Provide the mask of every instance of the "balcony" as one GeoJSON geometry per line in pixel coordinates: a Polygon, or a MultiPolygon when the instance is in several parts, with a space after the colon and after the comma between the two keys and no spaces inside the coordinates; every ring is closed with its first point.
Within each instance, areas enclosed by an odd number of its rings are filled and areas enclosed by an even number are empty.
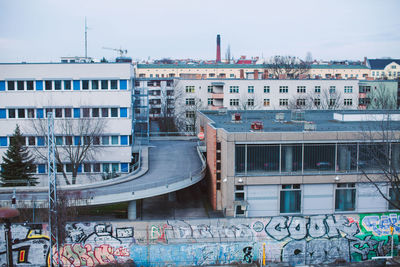
{"type": "Polygon", "coordinates": [[[223,99],[224,98],[224,94],[222,93],[212,93],[212,98],[215,99],[223,99]]]}

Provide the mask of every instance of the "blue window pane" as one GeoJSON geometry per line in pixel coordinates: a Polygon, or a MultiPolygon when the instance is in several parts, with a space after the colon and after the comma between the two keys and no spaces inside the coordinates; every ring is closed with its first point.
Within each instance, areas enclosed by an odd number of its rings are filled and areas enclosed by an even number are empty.
{"type": "Polygon", "coordinates": [[[38,136],[37,141],[38,146],[44,146],[44,141],[45,143],[44,137],[39,137],[38,136]]]}
{"type": "Polygon", "coordinates": [[[73,83],[73,90],[80,90],[80,81],[78,80],[74,80],[73,83]]]}
{"type": "Polygon", "coordinates": [[[120,108],[120,117],[126,118],[127,116],[127,108],[120,108]]]}
{"type": "Polygon", "coordinates": [[[121,163],[121,172],[129,172],[128,165],[128,163],[121,163]]]}
{"type": "Polygon", "coordinates": [[[7,147],[7,137],[0,137],[0,146],[3,147],[7,147]]]}
{"type": "Polygon", "coordinates": [[[120,90],[126,90],[127,88],[127,80],[120,80],[120,90]]]}
{"type": "Polygon", "coordinates": [[[75,136],[74,139],[74,144],[76,145],[80,145],[81,139],[79,136],[75,136]]]}
{"type": "Polygon", "coordinates": [[[5,91],[5,81],[0,81],[0,91],[5,91]]]}
{"type": "Polygon", "coordinates": [[[44,109],[37,109],[36,113],[37,111],[37,116],[35,117],[39,118],[43,118],[44,111],[42,110],[44,109]]]}
{"type": "Polygon", "coordinates": [[[121,137],[121,145],[128,145],[128,136],[124,135],[122,136],[121,137]]]}
{"type": "Polygon", "coordinates": [[[6,109],[0,109],[0,118],[6,118],[6,109]]]}
{"type": "Polygon", "coordinates": [[[77,169],[78,173],[82,173],[82,164],[78,166],[78,171],[77,169]]]}
{"type": "Polygon", "coordinates": [[[80,109],[78,108],[74,108],[74,118],[80,118],[80,109]]]}
{"type": "Polygon", "coordinates": [[[36,90],[41,91],[43,90],[43,81],[36,81],[36,90]]]}
{"type": "Polygon", "coordinates": [[[38,173],[41,174],[45,173],[46,167],[45,169],[45,164],[39,164],[38,167],[38,173]]]}

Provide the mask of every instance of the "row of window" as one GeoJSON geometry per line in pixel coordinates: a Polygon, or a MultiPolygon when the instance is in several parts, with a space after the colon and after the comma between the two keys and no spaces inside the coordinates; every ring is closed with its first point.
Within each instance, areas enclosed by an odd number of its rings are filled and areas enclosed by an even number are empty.
{"type": "MultiPolygon", "coordinates": [[[[300,184],[288,184],[286,185],[281,185],[280,192],[280,214],[293,213],[301,213],[302,190],[300,184]]],[[[339,183],[335,185],[335,208],[334,206],[336,212],[348,212],[356,210],[356,183],[339,183]]],[[[245,200],[244,186],[238,184],[235,189],[235,200],[241,201],[245,200]]],[[[236,215],[244,215],[245,211],[239,204],[236,208],[236,215]]],[[[396,200],[396,197],[392,188],[389,188],[389,199],[396,200]]],[[[391,210],[397,209],[389,203],[388,209],[391,210]]]]}
{"type": "Polygon", "coordinates": [[[29,91],[34,90],[38,91],[49,90],[107,90],[109,89],[114,90],[127,90],[127,80],[43,80],[20,80],[16,81],[10,80],[8,81],[0,81],[0,91],[29,91]]]}
{"type": "MultiPolygon", "coordinates": [[[[377,77],[382,76],[380,77],[385,77],[386,75],[384,71],[378,72],[380,71],[372,71],[372,76],[376,76],[377,77]]],[[[393,76],[399,76],[400,78],[400,72],[393,71],[393,76]]],[[[387,76],[392,76],[392,72],[390,71],[388,71],[387,74],[387,76]]]]}
{"type": "MultiPolygon", "coordinates": [[[[129,163],[82,163],[78,168],[78,173],[125,173],[129,172],[129,163]]],[[[67,173],[72,173],[73,168],[72,164],[57,164],[56,168],[58,173],[62,173],[64,171],[67,173]]],[[[43,174],[47,173],[47,164],[37,164],[34,172],[39,174],[43,174]]]]}
{"type": "Polygon", "coordinates": [[[4,109],[0,109],[0,119],[27,118],[44,118],[44,114],[46,114],[46,118],[49,112],[53,112],[55,118],[90,118],[88,117],[97,118],[128,118],[128,108],[107,108],[109,107],[102,108],[96,107],[94,108],[40,108],[36,109],[32,108],[18,108],[4,109]]]}
{"type": "MultiPolygon", "coordinates": [[[[55,136],[56,145],[65,145],[69,146],[70,145],[74,146],[83,145],[119,145],[124,146],[129,145],[130,139],[128,135],[113,135],[109,136],[92,136],[94,137],[88,136],[55,136]]],[[[45,146],[45,137],[41,136],[27,136],[24,140],[23,138],[24,144],[22,145],[31,146],[45,146]]],[[[11,143],[8,139],[13,137],[0,136],[0,147],[7,147],[9,143],[11,143]]]]}
{"type": "MultiPolygon", "coordinates": [[[[308,100],[304,99],[296,99],[296,105],[299,106],[305,106],[308,100]]],[[[279,106],[288,106],[289,104],[289,99],[279,99],[279,106]]],[[[344,99],[343,101],[343,105],[346,106],[352,106],[353,104],[353,100],[351,99],[344,99]]],[[[230,106],[239,106],[239,99],[230,99],[230,103],[229,101],[230,106]]],[[[255,103],[253,98],[249,98],[248,100],[247,98],[247,106],[254,106],[254,102],[255,103]]],[[[314,99],[314,106],[318,107],[319,106],[321,105],[321,99],[314,99]]],[[[263,105],[266,106],[270,106],[270,99],[264,99],[263,101],[263,105]]],[[[336,99],[329,99],[329,106],[334,106],[336,103],[336,99]]],[[[213,99],[208,99],[208,105],[213,105],[213,99]]]]}

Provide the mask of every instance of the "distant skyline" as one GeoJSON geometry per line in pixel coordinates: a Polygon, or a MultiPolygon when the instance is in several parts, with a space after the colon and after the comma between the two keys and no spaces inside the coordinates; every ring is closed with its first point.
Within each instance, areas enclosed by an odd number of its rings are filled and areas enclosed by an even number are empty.
{"type": "Polygon", "coordinates": [[[334,60],[363,60],[364,56],[371,58],[380,58],[385,57],[400,58],[400,23],[398,16],[400,9],[400,0],[338,0],[332,1],[310,0],[282,0],[278,1],[260,0],[251,1],[227,0],[204,0],[200,1],[182,0],[163,1],[159,0],[131,1],[70,0],[66,1],[40,0],[0,0],[0,62],[59,62],[61,56],[84,56],[84,22],[86,16],[88,27],[88,56],[100,59],[104,57],[110,60],[119,55],[116,51],[102,49],[102,47],[120,48],[128,50],[128,56],[142,60],[167,58],[182,59],[186,58],[211,60],[216,58],[216,35],[221,34],[221,55],[224,60],[228,44],[231,49],[231,54],[236,60],[243,54],[249,58],[257,56],[267,59],[274,55],[290,55],[305,58],[307,52],[311,52],[313,59],[334,60]]]}

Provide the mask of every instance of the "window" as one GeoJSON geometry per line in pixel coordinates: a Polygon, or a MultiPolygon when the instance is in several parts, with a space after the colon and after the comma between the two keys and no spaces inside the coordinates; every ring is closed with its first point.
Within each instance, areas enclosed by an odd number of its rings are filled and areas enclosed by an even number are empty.
{"type": "Polygon", "coordinates": [[[281,186],[280,197],[280,212],[283,213],[300,213],[301,205],[301,189],[299,184],[295,184],[291,185],[283,185],[281,186]]]}
{"type": "Polygon", "coordinates": [[[46,165],[44,164],[38,164],[38,172],[39,174],[43,174],[46,173],[46,165]]]}
{"type": "Polygon", "coordinates": [[[63,137],[61,136],[56,136],[55,139],[56,143],[55,141],[56,145],[63,145],[63,137]]]}
{"type": "Polygon", "coordinates": [[[102,136],[102,145],[109,145],[109,136],[102,136]]]}
{"type": "Polygon", "coordinates": [[[65,139],[65,144],[70,146],[71,144],[72,146],[72,136],[66,136],[65,139]]]}
{"type": "Polygon", "coordinates": [[[28,145],[31,146],[35,146],[36,142],[36,138],[33,136],[29,136],[28,139],[28,145]]]}
{"type": "Polygon", "coordinates": [[[265,107],[266,106],[270,106],[270,99],[264,99],[263,103],[265,107]]]}
{"type": "Polygon", "coordinates": [[[92,111],[92,117],[99,117],[99,108],[93,108],[92,111]]]}
{"type": "Polygon", "coordinates": [[[25,109],[18,109],[18,118],[25,118],[25,109]]]}
{"type": "Polygon", "coordinates": [[[37,108],[36,113],[37,118],[43,118],[43,113],[44,115],[43,110],[44,109],[38,109],[37,108]]]}
{"type": "Polygon", "coordinates": [[[186,132],[194,132],[195,128],[193,124],[187,124],[185,127],[186,132]]]}
{"type": "Polygon", "coordinates": [[[100,163],[94,163],[93,166],[93,172],[100,172],[100,163]]]}
{"type": "Polygon", "coordinates": [[[239,106],[239,99],[230,99],[230,106],[239,106]]]}
{"type": "Polygon", "coordinates": [[[45,138],[43,136],[39,136],[38,138],[37,136],[37,145],[40,146],[44,146],[45,142],[45,138]]]}
{"type": "Polygon", "coordinates": [[[279,93],[288,93],[288,86],[279,86],[279,93]]]}
{"type": "Polygon", "coordinates": [[[254,93],[254,86],[248,86],[248,93],[254,93]]]}
{"type": "Polygon", "coordinates": [[[14,109],[8,109],[8,118],[16,118],[16,110],[14,109]]]}
{"type": "Polygon", "coordinates": [[[355,206],[356,192],[355,183],[345,183],[341,184],[337,184],[336,186],[335,193],[335,211],[353,211],[355,210],[355,206]]]}
{"type": "Polygon", "coordinates": [[[208,98],[208,105],[213,105],[213,99],[212,98],[208,98]]]}
{"type": "Polygon", "coordinates": [[[264,86],[264,93],[270,93],[270,86],[264,86]]]}
{"type": "Polygon", "coordinates": [[[7,81],[7,86],[8,90],[15,90],[15,82],[13,81],[7,81]]]}
{"type": "Polygon", "coordinates": [[[336,99],[329,99],[329,107],[334,107],[336,103],[336,99]]]}
{"type": "Polygon", "coordinates": [[[111,85],[111,89],[115,89],[113,90],[118,89],[117,82],[117,80],[112,80],[110,81],[111,85]]]}
{"type": "Polygon", "coordinates": [[[195,99],[193,98],[186,98],[186,103],[187,107],[189,105],[195,105],[195,99]]]}
{"type": "Polygon", "coordinates": [[[321,100],[319,99],[314,99],[314,105],[317,107],[321,105],[321,100]]]}
{"type": "Polygon", "coordinates": [[[306,86],[297,86],[297,93],[306,93],[306,86]]]}
{"type": "Polygon", "coordinates": [[[58,118],[62,118],[62,108],[55,108],[55,117],[58,118]]]}
{"type": "Polygon", "coordinates": [[[119,143],[119,136],[111,136],[111,144],[114,145],[118,145],[119,143]]]}
{"type": "Polygon", "coordinates": [[[65,108],[64,111],[64,117],[69,118],[72,116],[72,112],[71,108],[65,108]]]}
{"type": "Polygon", "coordinates": [[[91,81],[92,85],[92,90],[98,90],[99,88],[99,81],[97,80],[93,80],[91,81]]]}
{"type": "Polygon", "coordinates": [[[186,86],[185,90],[187,94],[188,93],[194,93],[195,91],[195,86],[186,86]]]}
{"type": "Polygon", "coordinates": [[[33,81],[27,81],[27,90],[33,90],[33,81]]]}
{"type": "Polygon", "coordinates": [[[247,101],[247,105],[250,106],[254,106],[254,99],[248,99],[247,101]]]}
{"type": "Polygon", "coordinates": [[[100,137],[98,136],[94,136],[93,139],[93,145],[100,145],[100,137]]]}
{"type": "Polygon", "coordinates": [[[45,83],[45,90],[52,90],[52,81],[48,80],[46,80],[45,83]]]}
{"type": "Polygon", "coordinates": [[[80,118],[80,110],[81,109],[77,108],[72,109],[74,110],[74,118],[80,118]]]}
{"type": "Polygon", "coordinates": [[[18,81],[17,84],[17,90],[24,90],[25,89],[24,86],[24,81],[18,81]]]}
{"type": "Polygon", "coordinates": [[[344,99],[344,106],[352,106],[352,99],[344,99]]]}
{"type": "Polygon", "coordinates": [[[235,75],[234,74],[230,74],[230,78],[235,78],[235,75]]]}
{"type": "Polygon", "coordinates": [[[186,111],[186,118],[194,118],[195,116],[195,111],[186,111]]]}
{"type": "MultiPolygon", "coordinates": [[[[391,201],[397,204],[398,206],[400,202],[400,196],[397,194],[399,193],[398,190],[393,190],[393,188],[389,188],[389,195],[390,201],[391,201]]],[[[389,208],[389,210],[393,210],[397,209],[396,207],[389,202],[388,210],[389,208]]]]}
{"type": "Polygon", "coordinates": [[[336,87],[334,86],[330,86],[329,91],[330,94],[332,94],[336,92],[336,87]]]}
{"type": "Polygon", "coordinates": [[[111,117],[118,117],[118,108],[111,108],[111,117]]]}
{"type": "Polygon", "coordinates": [[[297,99],[296,101],[296,105],[299,106],[305,106],[306,104],[306,99],[297,99]]]}
{"type": "Polygon", "coordinates": [[[90,108],[84,108],[82,109],[83,117],[87,117],[86,118],[90,116],[90,108]]]}
{"type": "Polygon", "coordinates": [[[65,80],[64,83],[64,90],[71,90],[71,81],[69,80],[65,80]]]}
{"type": "Polygon", "coordinates": [[[315,90],[314,88],[315,93],[320,93],[321,91],[321,86],[315,86],[315,90]]]}
{"type": "Polygon", "coordinates": [[[112,172],[114,173],[119,172],[119,163],[113,163],[111,164],[112,168],[112,172]]]}
{"type": "Polygon", "coordinates": [[[89,81],[87,80],[82,80],[82,89],[84,90],[88,90],[89,88],[89,81]]]}
{"type": "Polygon", "coordinates": [[[208,93],[213,93],[213,86],[208,86],[207,89],[208,93]]]}
{"type": "Polygon", "coordinates": [[[209,77],[215,77],[215,73],[209,73],[209,77]]]}
{"type": "Polygon", "coordinates": [[[239,93],[239,86],[230,86],[230,93],[239,93]]]}
{"type": "Polygon", "coordinates": [[[353,87],[351,86],[344,86],[344,93],[352,93],[353,91],[353,87]]]}
{"type": "Polygon", "coordinates": [[[108,117],[109,115],[108,114],[108,110],[110,109],[106,108],[102,108],[101,110],[102,114],[102,117],[108,117]]]}
{"type": "Polygon", "coordinates": [[[288,99],[279,99],[279,105],[282,106],[288,106],[288,99]]]}
{"type": "Polygon", "coordinates": [[[105,173],[109,173],[110,171],[110,164],[108,163],[104,163],[102,164],[103,166],[103,172],[105,173]]]}
{"type": "Polygon", "coordinates": [[[84,172],[86,173],[90,173],[91,171],[91,164],[89,163],[85,163],[83,164],[84,166],[84,172]]]}
{"type": "Polygon", "coordinates": [[[101,83],[101,89],[106,90],[108,90],[108,80],[102,80],[101,83]]]}
{"type": "Polygon", "coordinates": [[[72,164],[66,164],[66,171],[67,173],[71,173],[72,171],[72,164]]]}
{"type": "Polygon", "coordinates": [[[61,90],[61,80],[55,80],[54,83],[54,89],[57,90],[61,90]]]}

